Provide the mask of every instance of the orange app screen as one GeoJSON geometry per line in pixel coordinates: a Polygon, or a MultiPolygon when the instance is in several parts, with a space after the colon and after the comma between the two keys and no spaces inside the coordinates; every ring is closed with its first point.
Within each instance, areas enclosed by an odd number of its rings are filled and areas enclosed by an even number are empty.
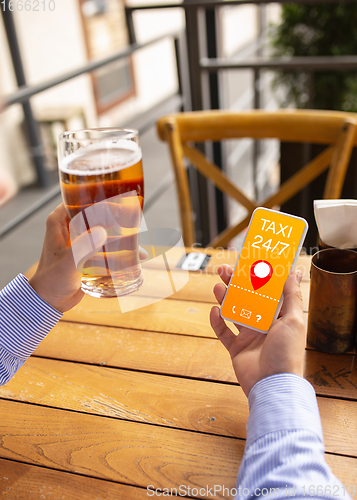
{"type": "Polygon", "coordinates": [[[307,231],[307,223],[304,219],[279,212],[258,207],[253,214],[240,255],[221,307],[221,317],[237,323],[264,332],[268,331],[275,317],[282,294],[285,282],[291,271],[299,252],[307,231]]]}

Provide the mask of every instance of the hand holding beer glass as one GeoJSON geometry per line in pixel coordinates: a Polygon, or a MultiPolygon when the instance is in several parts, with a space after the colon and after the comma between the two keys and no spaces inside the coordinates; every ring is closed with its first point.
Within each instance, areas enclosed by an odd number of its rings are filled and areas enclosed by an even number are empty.
{"type": "Polygon", "coordinates": [[[140,231],[144,196],[142,161],[142,155],[137,131],[128,129],[102,128],[63,133],[59,138],[58,155],[62,196],[70,222],[70,233],[72,242],[86,231],[90,242],[92,227],[102,226],[107,231],[107,240],[101,251],[84,261],[78,262],[74,254],[77,267],[83,274],[81,287],[84,292],[95,297],[114,297],[128,294],[137,290],[143,282],[139,254],[138,236],[140,231]]]}

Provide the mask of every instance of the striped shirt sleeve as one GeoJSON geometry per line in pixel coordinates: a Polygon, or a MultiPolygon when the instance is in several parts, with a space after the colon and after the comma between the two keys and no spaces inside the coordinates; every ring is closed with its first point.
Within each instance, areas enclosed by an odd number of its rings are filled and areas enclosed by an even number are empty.
{"type": "Polygon", "coordinates": [[[0,385],[4,385],[17,371],[63,315],[41,298],[30,285],[27,279],[24,275],[20,274],[0,291],[0,385]]]}
{"type": "Polygon", "coordinates": [[[236,499],[250,498],[278,499],[292,497],[296,499],[334,499],[339,498],[350,499],[348,491],[332,473],[324,458],[324,447],[321,423],[315,391],[308,381],[296,375],[287,373],[270,376],[258,382],[249,392],[249,405],[250,413],[248,421],[246,446],[238,477],[236,499]]]}

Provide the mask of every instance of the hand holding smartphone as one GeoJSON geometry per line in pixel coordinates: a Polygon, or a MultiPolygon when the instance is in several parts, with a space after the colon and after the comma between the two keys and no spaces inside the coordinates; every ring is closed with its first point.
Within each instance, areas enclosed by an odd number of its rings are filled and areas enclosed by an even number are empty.
{"type": "Polygon", "coordinates": [[[263,333],[267,333],[272,323],[277,316],[281,305],[282,295],[285,282],[295,265],[308,229],[308,225],[305,219],[269,209],[259,207],[254,210],[241,251],[222,303],[220,311],[222,318],[263,333]]]}

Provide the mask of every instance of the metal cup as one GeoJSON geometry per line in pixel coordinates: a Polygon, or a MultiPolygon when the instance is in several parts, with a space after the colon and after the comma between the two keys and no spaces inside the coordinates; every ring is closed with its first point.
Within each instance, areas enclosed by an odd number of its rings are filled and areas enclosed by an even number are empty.
{"type": "Polygon", "coordinates": [[[343,353],[353,348],[356,340],[357,324],[357,252],[350,250],[336,249],[330,248],[317,252],[312,258],[310,273],[310,293],[307,336],[308,343],[320,351],[331,353],[343,353]]]}

